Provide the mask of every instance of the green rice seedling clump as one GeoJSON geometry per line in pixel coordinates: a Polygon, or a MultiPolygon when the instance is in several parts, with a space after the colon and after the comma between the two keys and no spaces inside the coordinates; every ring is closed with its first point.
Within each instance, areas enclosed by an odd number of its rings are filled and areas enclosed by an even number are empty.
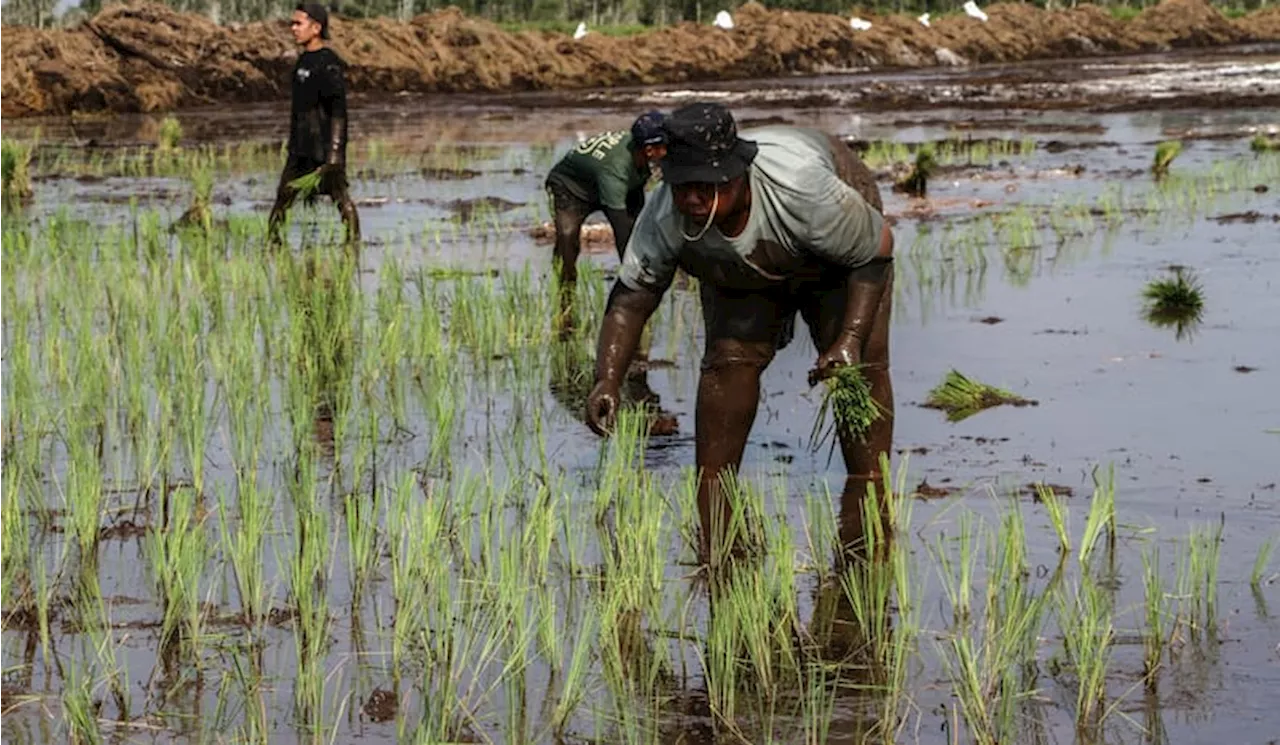
{"type": "Polygon", "coordinates": [[[1193,273],[1178,269],[1172,278],[1153,280],[1143,289],[1143,298],[1147,305],[1149,312],[1162,315],[1166,314],[1195,313],[1203,309],[1203,288],[1193,273]]]}
{"type": "Polygon", "coordinates": [[[1178,339],[1182,337],[1199,322],[1204,310],[1204,302],[1202,286],[1194,273],[1178,268],[1172,277],[1153,280],[1142,290],[1143,314],[1147,322],[1157,327],[1175,327],[1178,339]]]}
{"type": "Polygon", "coordinates": [[[11,140],[4,140],[0,145],[0,187],[4,200],[26,200],[31,196],[30,165],[32,149],[29,144],[15,142],[11,140]]]}
{"type": "Polygon", "coordinates": [[[298,192],[298,196],[304,200],[318,191],[322,180],[322,174],[320,168],[290,181],[289,185],[298,192]]]}
{"type": "Polygon", "coordinates": [[[825,389],[822,402],[811,435],[811,442],[815,450],[828,439],[833,431],[844,431],[863,442],[872,424],[884,414],[881,407],[872,397],[870,385],[860,365],[839,367],[833,375],[825,379],[825,389]]]}
{"type": "Polygon", "coordinates": [[[1152,172],[1158,180],[1168,174],[1171,164],[1182,151],[1183,146],[1180,140],[1160,142],[1156,149],[1153,161],[1152,172]]]}
{"type": "Polygon", "coordinates": [[[920,197],[926,196],[928,180],[937,166],[937,162],[933,150],[927,147],[920,149],[917,153],[915,162],[910,172],[902,179],[895,183],[894,190],[906,193],[911,196],[920,197]]]}
{"type": "Polygon", "coordinates": [[[169,151],[177,149],[183,134],[183,130],[179,121],[174,117],[170,115],[165,118],[161,123],[157,138],[157,142],[158,148],[162,151],[169,151]]]}
{"type": "Polygon", "coordinates": [[[1009,391],[975,381],[952,368],[938,386],[931,390],[923,407],[939,409],[947,412],[949,421],[959,421],[973,415],[979,411],[1001,405],[1010,405],[1019,407],[1038,404],[1037,402],[1017,396],[1009,391]]]}
{"type": "Polygon", "coordinates": [[[1257,153],[1272,152],[1280,152],[1280,136],[1268,136],[1260,133],[1252,139],[1250,146],[1252,151],[1257,153]]]}

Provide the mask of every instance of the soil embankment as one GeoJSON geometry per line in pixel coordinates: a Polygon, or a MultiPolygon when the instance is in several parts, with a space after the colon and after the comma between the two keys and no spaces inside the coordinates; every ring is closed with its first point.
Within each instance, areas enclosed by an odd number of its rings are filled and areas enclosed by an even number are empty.
{"type": "MultiPolygon", "coordinates": [[[[509,33],[488,22],[467,18],[454,8],[418,16],[406,23],[385,19],[332,21],[333,46],[349,65],[348,84],[352,93],[373,95],[418,92],[527,91],[754,78],[794,73],[817,73],[854,67],[917,67],[1148,52],[1280,40],[1280,6],[1229,21],[1203,0],[1167,0],[1130,21],[1120,21],[1094,5],[1052,12],[1016,2],[990,5],[986,24],[964,15],[944,17],[925,27],[909,16],[862,16],[873,22],[870,31],[854,31],[845,16],[768,10],[753,2],[737,10],[732,31],[689,22],[624,39],[592,34],[577,42],[567,35],[542,32],[509,33]]],[[[74,29],[44,31],[8,25],[3,28],[2,79],[4,117],[91,111],[159,111],[192,106],[272,100],[288,96],[288,76],[295,54],[285,20],[221,27],[202,16],[178,13],[160,4],[114,5],[74,29]]]]}

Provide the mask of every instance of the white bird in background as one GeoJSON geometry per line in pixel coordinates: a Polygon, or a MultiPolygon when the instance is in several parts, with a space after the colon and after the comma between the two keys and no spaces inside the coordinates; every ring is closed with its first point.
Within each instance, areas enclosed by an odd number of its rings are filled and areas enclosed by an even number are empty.
{"type": "Polygon", "coordinates": [[[930,27],[930,13],[926,12],[917,17],[918,22],[922,25],[926,27],[930,27]]]}
{"type": "Polygon", "coordinates": [[[850,25],[854,30],[863,31],[868,30],[873,26],[870,22],[854,16],[850,21],[850,25]]]}
{"type": "Polygon", "coordinates": [[[580,22],[576,30],[573,35],[575,40],[580,40],[585,37],[588,33],[587,28],[585,22],[580,22]]]}
{"type": "Polygon", "coordinates": [[[969,0],[964,4],[963,8],[967,15],[978,19],[983,22],[988,21],[988,15],[977,6],[975,0],[969,0]]]}
{"type": "Polygon", "coordinates": [[[734,21],[727,11],[722,10],[717,13],[713,22],[713,25],[723,29],[734,29],[734,21]]]}

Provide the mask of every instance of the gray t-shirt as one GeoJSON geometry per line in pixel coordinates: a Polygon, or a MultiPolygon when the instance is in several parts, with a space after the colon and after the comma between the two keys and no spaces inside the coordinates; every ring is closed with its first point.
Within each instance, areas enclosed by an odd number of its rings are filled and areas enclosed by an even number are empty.
{"type": "Polygon", "coordinates": [[[678,267],[705,282],[732,289],[761,289],[787,281],[798,274],[833,265],[853,269],[870,261],[877,254],[884,217],[838,176],[829,138],[818,130],[779,126],[743,131],[741,137],[757,142],[759,150],[748,171],[753,203],[746,228],[736,237],[725,237],[713,226],[700,240],[688,241],[681,234],[695,235],[703,228],[675,210],[669,185],[663,183],[642,210],[626,249],[618,278],[629,288],[666,291],[678,267]]]}

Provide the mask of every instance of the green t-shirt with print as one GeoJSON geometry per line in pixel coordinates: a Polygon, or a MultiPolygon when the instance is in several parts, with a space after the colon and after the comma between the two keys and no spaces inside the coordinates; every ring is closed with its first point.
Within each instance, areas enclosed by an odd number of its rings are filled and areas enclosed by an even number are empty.
{"type": "Polygon", "coordinates": [[[647,170],[641,171],[635,167],[629,146],[632,140],[630,131],[610,131],[593,136],[580,143],[562,158],[552,169],[547,180],[559,184],[575,196],[591,204],[618,210],[627,209],[627,193],[643,189],[649,175],[647,170]]]}

